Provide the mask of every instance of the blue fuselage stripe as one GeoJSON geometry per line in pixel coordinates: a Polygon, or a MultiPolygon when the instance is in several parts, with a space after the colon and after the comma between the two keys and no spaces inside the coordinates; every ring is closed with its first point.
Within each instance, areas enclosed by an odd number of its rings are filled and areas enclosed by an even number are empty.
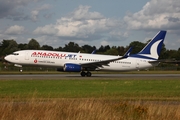
{"type": "Polygon", "coordinates": [[[139,58],[144,59],[157,60],[157,59],[145,56],[143,56],[139,54],[133,54],[135,55],[131,55],[128,57],[139,58]]]}

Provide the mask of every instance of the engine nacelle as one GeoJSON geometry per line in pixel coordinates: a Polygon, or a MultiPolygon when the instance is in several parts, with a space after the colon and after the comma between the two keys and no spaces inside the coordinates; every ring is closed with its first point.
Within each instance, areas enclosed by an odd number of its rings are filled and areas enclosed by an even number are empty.
{"type": "Polygon", "coordinates": [[[71,63],[68,63],[64,64],[64,69],[63,67],[64,71],[69,72],[80,72],[82,69],[81,65],[71,63]]]}

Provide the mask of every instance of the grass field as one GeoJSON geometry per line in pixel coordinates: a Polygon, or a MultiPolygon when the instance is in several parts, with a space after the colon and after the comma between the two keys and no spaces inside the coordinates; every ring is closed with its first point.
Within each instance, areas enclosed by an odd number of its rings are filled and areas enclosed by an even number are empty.
{"type": "Polygon", "coordinates": [[[175,100],[180,100],[180,80],[177,79],[179,78],[173,79],[162,79],[164,80],[156,79],[152,79],[146,80],[141,78],[141,80],[137,80],[135,77],[133,80],[126,79],[128,80],[119,80],[115,78],[114,77],[115,80],[111,79],[107,79],[101,80],[102,79],[85,80],[71,79],[73,80],[68,79],[64,80],[5,80],[0,81],[0,97],[3,98],[9,97],[14,98],[18,97],[23,98],[30,98],[33,96],[39,98],[93,98],[101,98],[134,99],[147,99],[164,100],[168,99],[175,100]]]}
{"type": "Polygon", "coordinates": [[[125,120],[154,120],[158,119],[169,120],[169,119],[178,120],[180,119],[180,78],[174,78],[171,79],[167,78],[149,78],[117,79],[119,78],[91,79],[82,80],[78,79],[66,79],[62,80],[0,80],[0,119],[5,119],[11,120],[18,119],[35,120],[33,119],[44,120],[53,120],[57,119],[74,120],[125,120]]]}

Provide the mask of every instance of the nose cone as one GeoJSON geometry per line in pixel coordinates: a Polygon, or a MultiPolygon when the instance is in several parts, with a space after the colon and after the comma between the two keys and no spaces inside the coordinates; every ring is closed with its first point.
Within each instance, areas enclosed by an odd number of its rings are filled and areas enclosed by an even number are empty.
{"type": "Polygon", "coordinates": [[[7,55],[4,59],[9,62],[11,61],[11,56],[9,55],[7,55]]]}

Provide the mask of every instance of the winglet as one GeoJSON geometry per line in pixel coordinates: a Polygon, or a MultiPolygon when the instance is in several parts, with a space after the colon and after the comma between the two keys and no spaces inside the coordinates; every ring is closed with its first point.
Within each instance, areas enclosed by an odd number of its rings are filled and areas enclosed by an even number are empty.
{"type": "Polygon", "coordinates": [[[90,54],[95,54],[96,52],[96,48],[95,50],[90,54]]]}
{"type": "Polygon", "coordinates": [[[132,48],[131,46],[125,54],[124,54],[122,58],[126,58],[129,57],[132,50],[132,48]]]}

